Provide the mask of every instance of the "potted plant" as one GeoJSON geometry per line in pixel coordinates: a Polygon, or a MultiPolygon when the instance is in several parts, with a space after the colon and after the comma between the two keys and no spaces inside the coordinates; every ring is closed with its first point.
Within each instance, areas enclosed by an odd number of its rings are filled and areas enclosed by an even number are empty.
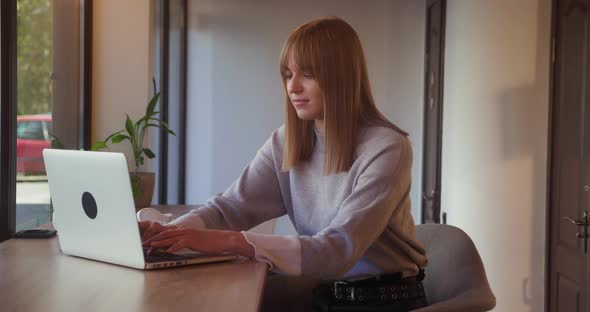
{"type": "MultiPolygon", "coordinates": [[[[130,177],[135,205],[136,209],[147,207],[151,204],[154,188],[155,180],[155,176],[154,172],[138,172],[139,167],[144,164],[145,156],[151,159],[155,158],[155,154],[148,148],[144,146],[144,141],[147,129],[151,127],[163,129],[169,134],[176,135],[169,127],[166,122],[156,117],[160,113],[154,110],[160,95],[160,92],[155,92],[154,96],[149,100],[145,115],[135,122],[130,117],[126,112],[125,128],[108,136],[105,140],[95,142],[92,147],[93,151],[101,150],[107,148],[109,144],[115,144],[127,141],[131,144],[135,165],[133,169],[130,173],[130,177]]],[[[154,80],[154,91],[156,90],[154,80]]]]}

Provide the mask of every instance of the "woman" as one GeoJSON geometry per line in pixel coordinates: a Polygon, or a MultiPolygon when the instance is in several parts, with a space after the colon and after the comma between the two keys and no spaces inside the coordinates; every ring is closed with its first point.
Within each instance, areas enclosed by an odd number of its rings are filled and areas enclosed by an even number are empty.
{"type": "Polygon", "coordinates": [[[189,213],[166,225],[150,222],[140,222],[143,244],[173,252],[185,248],[203,252],[232,252],[268,263],[272,271],[280,274],[311,277],[338,281],[325,284],[316,290],[316,304],[321,307],[353,306],[361,310],[392,309],[404,311],[426,305],[420,280],[424,277],[421,269],[426,263],[425,250],[414,238],[414,224],[410,211],[412,148],[406,133],[388,121],[374,105],[361,43],[352,27],[339,18],[321,18],[299,26],[288,38],[281,53],[280,68],[286,94],[286,124],[276,130],[235,182],[223,193],[213,197],[205,206],[189,213]],[[287,214],[298,232],[298,236],[262,235],[245,231],[263,222],[287,214]]]}

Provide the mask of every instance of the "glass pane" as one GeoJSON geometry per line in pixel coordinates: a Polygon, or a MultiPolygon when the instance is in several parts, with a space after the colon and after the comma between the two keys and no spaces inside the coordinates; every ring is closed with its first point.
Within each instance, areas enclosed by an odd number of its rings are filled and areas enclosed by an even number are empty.
{"type": "Polygon", "coordinates": [[[50,199],[46,174],[42,158],[42,149],[50,147],[52,84],[51,78],[53,57],[53,0],[17,0],[17,140],[17,145],[16,230],[34,228],[49,222],[49,205],[50,199]]]}

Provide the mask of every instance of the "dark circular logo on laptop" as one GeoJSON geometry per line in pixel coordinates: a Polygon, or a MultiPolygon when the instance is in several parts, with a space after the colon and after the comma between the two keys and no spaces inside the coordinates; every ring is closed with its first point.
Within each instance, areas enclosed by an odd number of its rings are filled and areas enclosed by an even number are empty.
{"type": "Polygon", "coordinates": [[[95,219],[97,215],[97,205],[95,200],[93,196],[88,192],[84,192],[82,196],[82,205],[85,212],[87,216],[91,219],[95,219]]]}

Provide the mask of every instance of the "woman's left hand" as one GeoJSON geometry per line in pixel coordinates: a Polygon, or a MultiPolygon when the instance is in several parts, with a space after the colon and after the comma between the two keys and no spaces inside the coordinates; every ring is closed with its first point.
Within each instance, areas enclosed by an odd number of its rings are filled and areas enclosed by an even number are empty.
{"type": "Polygon", "coordinates": [[[175,252],[180,250],[186,248],[199,252],[211,254],[217,254],[225,252],[233,252],[248,257],[254,257],[254,248],[248,243],[240,232],[202,229],[181,228],[164,231],[143,242],[143,246],[148,246],[154,249],[163,249],[167,252],[175,252]]]}

